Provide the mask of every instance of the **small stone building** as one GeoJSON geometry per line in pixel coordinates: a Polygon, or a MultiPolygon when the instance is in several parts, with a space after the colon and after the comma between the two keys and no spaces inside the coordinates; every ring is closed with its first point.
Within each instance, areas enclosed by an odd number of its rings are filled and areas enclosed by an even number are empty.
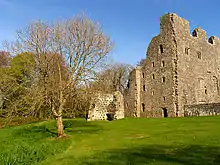
{"type": "Polygon", "coordinates": [[[161,17],[160,26],[160,34],[152,38],[146,53],[146,61],[144,65],[136,68],[130,74],[130,79],[124,96],[125,102],[125,116],[146,117],[181,117],[185,114],[193,116],[194,112],[205,115],[216,114],[220,114],[219,105],[220,99],[220,88],[219,84],[220,72],[220,39],[214,36],[207,38],[206,32],[200,28],[195,28],[190,35],[190,29],[189,22],[175,14],[170,13],[161,17]]]}
{"type": "Polygon", "coordinates": [[[118,119],[124,118],[124,104],[123,95],[118,91],[112,94],[108,94],[98,93],[95,95],[93,97],[91,101],[90,108],[88,114],[88,119],[86,120],[112,120],[109,118],[118,119]]]}

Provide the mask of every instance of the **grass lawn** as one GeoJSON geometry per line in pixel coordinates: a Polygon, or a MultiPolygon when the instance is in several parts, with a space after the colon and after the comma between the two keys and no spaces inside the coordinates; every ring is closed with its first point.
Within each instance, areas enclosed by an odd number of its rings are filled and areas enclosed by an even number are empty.
{"type": "Polygon", "coordinates": [[[137,118],[130,118],[114,121],[99,121],[87,122],[82,119],[65,120],[65,132],[69,135],[67,138],[57,140],[55,132],[55,121],[47,121],[22,125],[24,126],[11,127],[0,129],[0,165],[29,165],[33,164],[48,165],[137,165],[143,165],[147,164],[158,165],[175,165],[179,164],[190,165],[207,165],[220,164],[220,116],[214,117],[182,118],[151,119],[137,118]]]}

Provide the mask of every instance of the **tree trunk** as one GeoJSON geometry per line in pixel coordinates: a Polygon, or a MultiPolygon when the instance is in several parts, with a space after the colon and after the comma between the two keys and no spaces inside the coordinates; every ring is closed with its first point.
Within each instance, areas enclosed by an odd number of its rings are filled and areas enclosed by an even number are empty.
{"type": "Polygon", "coordinates": [[[57,135],[58,137],[62,137],[65,136],[64,132],[64,128],[63,123],[62,116],[58,116],[57,119],[57,135]]]}

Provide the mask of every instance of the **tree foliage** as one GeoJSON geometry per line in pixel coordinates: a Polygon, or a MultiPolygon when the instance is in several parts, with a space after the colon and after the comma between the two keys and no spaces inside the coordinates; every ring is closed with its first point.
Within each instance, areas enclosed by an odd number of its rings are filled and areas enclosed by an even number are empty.
{"type": "Polygon", "coordinates": [[[35,62],[33,56],[33,54],[29,53],[22,53],[17,55],[13,58],[11,58],[10,64],[11,65],[5,68],[0,68],[0,77],[1,77],[0,81],[1,101],[1,105],[0,107],[6,109],[6,111],[3,111],[2,115],[5,114],[9,114],[5,112],[9,111],[14,116],[20,115],[24,113],[24,111],[28,109],[26,98],[29,91],[29,87],[32,85],[34,76],[35,62]]]}
{"type": "MultiPolygon", "coordinates": [[[[40,116],[43,114],[50,116],[52,113],[57,120],[58,134],[59,137],[64,136],[62,119],[64,108],[67,104],[67,101],[71,98],[76,98],[77,95],[83,95],[79,91],[82,87],[84,85],[95,77],[99,66],[112,49],[112,43],[109,37],[105,35],[100,25],[94,22],[83,14],[63,21],[58,21],[51,24],[39,21],[31,24],[24,29],[18,31],[17,40],[15,44],[11,47],[14,53],[23,52],[31,52],[34,61],[33,78],[31,73],[27,67],[27,71],[19,65],[22,64],[24,67],[26,64],[21,58],[15,59],[15,64],[18,69],[16,72],[16,68],[11,66],[10,70],[14,71],[12,75],[5,79],[11,83],[13,82],[16,87],[16,91],[26,83],[24,90],[27,90],[28,95],[22,98],[22,103],[25,103],[24,99],[28,100],[28,102],[32,104],[29,106],[30,112],[40,116]],[[51,114],[46,110],[50,110],[51,114]]],[[[13,90],[7,93],[7,95],[11,95],[15,93],[13,88],[13,90]]],[[[1,91],[8,91],[6,89],[1,89],[1,91]]],[[[20,98],[23,95],[18,94],[20,98]]],[[[11,65],[15,65],[13,61],[11,65]]]]}

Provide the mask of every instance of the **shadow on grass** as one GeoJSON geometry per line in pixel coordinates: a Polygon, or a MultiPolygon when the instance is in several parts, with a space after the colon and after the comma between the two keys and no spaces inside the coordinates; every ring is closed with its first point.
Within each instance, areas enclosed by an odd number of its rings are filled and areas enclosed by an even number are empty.
{"type": "MultiPolygon", "coordinates": [[[[56,132],[56,121],[54,120],[55,121],[46,122],[42,124],[38,125],[33,125],[33,126],[29,124],[25,127],[23,129],[23,127],[19,129],[13,133],[13,136],[17,137],[22,136],[22,138],[29,137],[34,137],[34,139],[42,138],[43,137],[47,138],[48,137],[56,137],[57,133],[56,132]]],[[[89,122],[85,121],[86,120],[72,119],[65,119],[63,122],[64,126],[64,130],[66,134],[91,134],[96,133],[102,130],[102,128],[101,127],[89,122]]]]}
{"type": "Polygon", "coordinates": [[[98,153],[92,157],[87,158],[82,161],[80,159],[78,164],[84,165],[86,164],[93,165],[143,165],[147,164],[168,165],[172,164],[187,165],[220,165],[220,147],[203,146],[195,145],[190,146],[153,146],[146,146],[134,148],[117,150],[112,150],[98,153]]]}
{"type": "Polygon", "coordinates": [[[31,124],[38,123],[43,121],[45,120],[40,120],[36,118],[30,117],[14,117],[10,119],[8,118],[0,118],[0,128],[6,128],[20,126],[26,124],[31,124]]]}
{"type": "Polygon", "coordinates": [[[64,120],[64,131],[68,134],[92,134],[97,133],[102,130],[103,130],[101,126],[100,125],[96,125],[96,124],[92,122],[88,122],[85,120],[64,120]]]}

